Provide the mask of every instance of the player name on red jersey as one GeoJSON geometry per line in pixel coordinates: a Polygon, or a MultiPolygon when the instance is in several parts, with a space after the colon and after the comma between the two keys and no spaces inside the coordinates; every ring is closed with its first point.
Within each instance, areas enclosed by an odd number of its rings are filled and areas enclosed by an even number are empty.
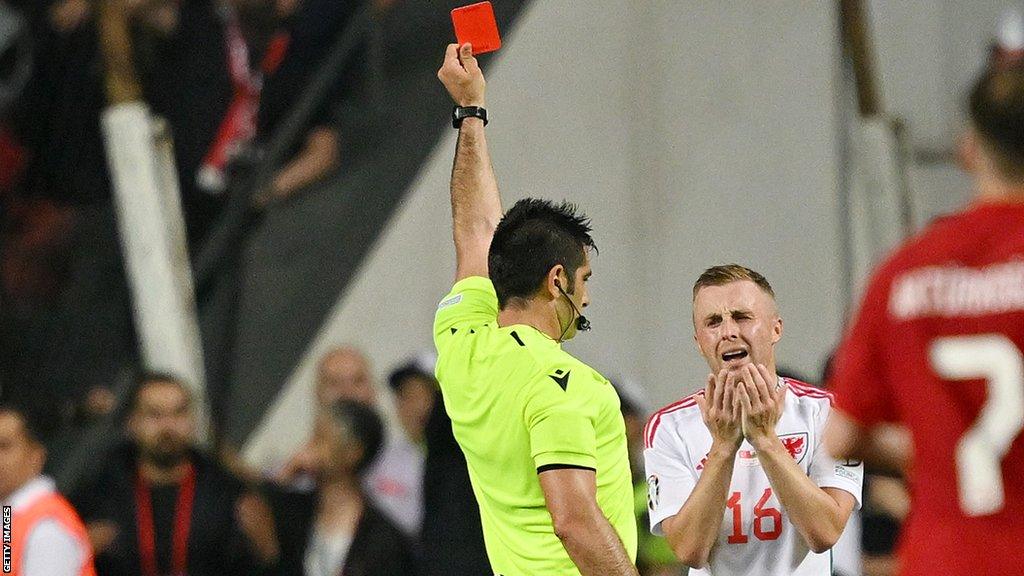
{"type": "Polygon", "coordinates": [[[889,309],[894,318],[901,320],[928,317],[978,316],[1024,310],[1024,261],[1014,261],[977,268],[932,266],[913,270],[897,278],[894,283],[889,302],[889,309]]]}

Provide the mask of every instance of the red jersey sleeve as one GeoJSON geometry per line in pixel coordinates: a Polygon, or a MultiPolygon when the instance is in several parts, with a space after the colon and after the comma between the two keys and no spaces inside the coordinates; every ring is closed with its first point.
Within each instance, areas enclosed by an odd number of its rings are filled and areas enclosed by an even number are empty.
{"type": "Polygon", "coordinates": [[[891,388],[892,384],[887,375],[884,333],[889,320],[887,304],[890,283],[881,271],[870,282],[852,324],[834,357],[832,375],[827,387],[835,396],[835,407],[863,425],[868,426],[897,419],[896,407],[891,388]]]}

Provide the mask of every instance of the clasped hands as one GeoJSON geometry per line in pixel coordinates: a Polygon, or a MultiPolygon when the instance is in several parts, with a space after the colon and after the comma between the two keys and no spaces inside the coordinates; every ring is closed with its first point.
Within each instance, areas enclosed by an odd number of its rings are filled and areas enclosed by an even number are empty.
{"type": "Polygon", "coordinates": [[[750,363],[734,370],[722,369],[716,374],[709,374],[704,394],[696,397],[704,422],[711,434],[714,444],[729,446],[735,451],[744,437],[756,448],[759,444],[776,440],[775,426],[782,414],[788,387],[777,385],[773,376],[764,365],[750,363]]]}

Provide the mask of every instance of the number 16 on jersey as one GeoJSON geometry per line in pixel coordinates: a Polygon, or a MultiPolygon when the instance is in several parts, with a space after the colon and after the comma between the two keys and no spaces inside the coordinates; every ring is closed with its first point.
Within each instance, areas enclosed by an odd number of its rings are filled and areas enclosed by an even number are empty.
{"type": "MultiPolygon", "coordinates": [[[[782,515],[779,509],[765,506],[773,493],[771,488],[766,488],[755,505],[753,511],[753,533],[756,538],[763,541],[776,540],[782,534],[782,515]],[[770,527],[765,525],[770,523],[770,527]]],[[[749,542],[749,538],[741,507],[743,496],[740,492],[733,492],[727,502],[726,507],[731,511],[732,519],[732,531],[726,540],[731,544],[741,544],[749,542]]]]}

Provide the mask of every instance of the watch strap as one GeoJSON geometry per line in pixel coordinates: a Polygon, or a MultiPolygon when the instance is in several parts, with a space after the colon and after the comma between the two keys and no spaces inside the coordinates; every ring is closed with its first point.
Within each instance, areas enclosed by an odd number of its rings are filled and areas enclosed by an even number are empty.
{"type": "Polygon", "coordinates": [[[477,106],[454,106],[452,113],[452,124],[453,128],[458,129],[461,127],[462,123],[465,118],[473,117],[480,118],[486,127],[488,122],[487,111],[485,108],[477,106]]]}

